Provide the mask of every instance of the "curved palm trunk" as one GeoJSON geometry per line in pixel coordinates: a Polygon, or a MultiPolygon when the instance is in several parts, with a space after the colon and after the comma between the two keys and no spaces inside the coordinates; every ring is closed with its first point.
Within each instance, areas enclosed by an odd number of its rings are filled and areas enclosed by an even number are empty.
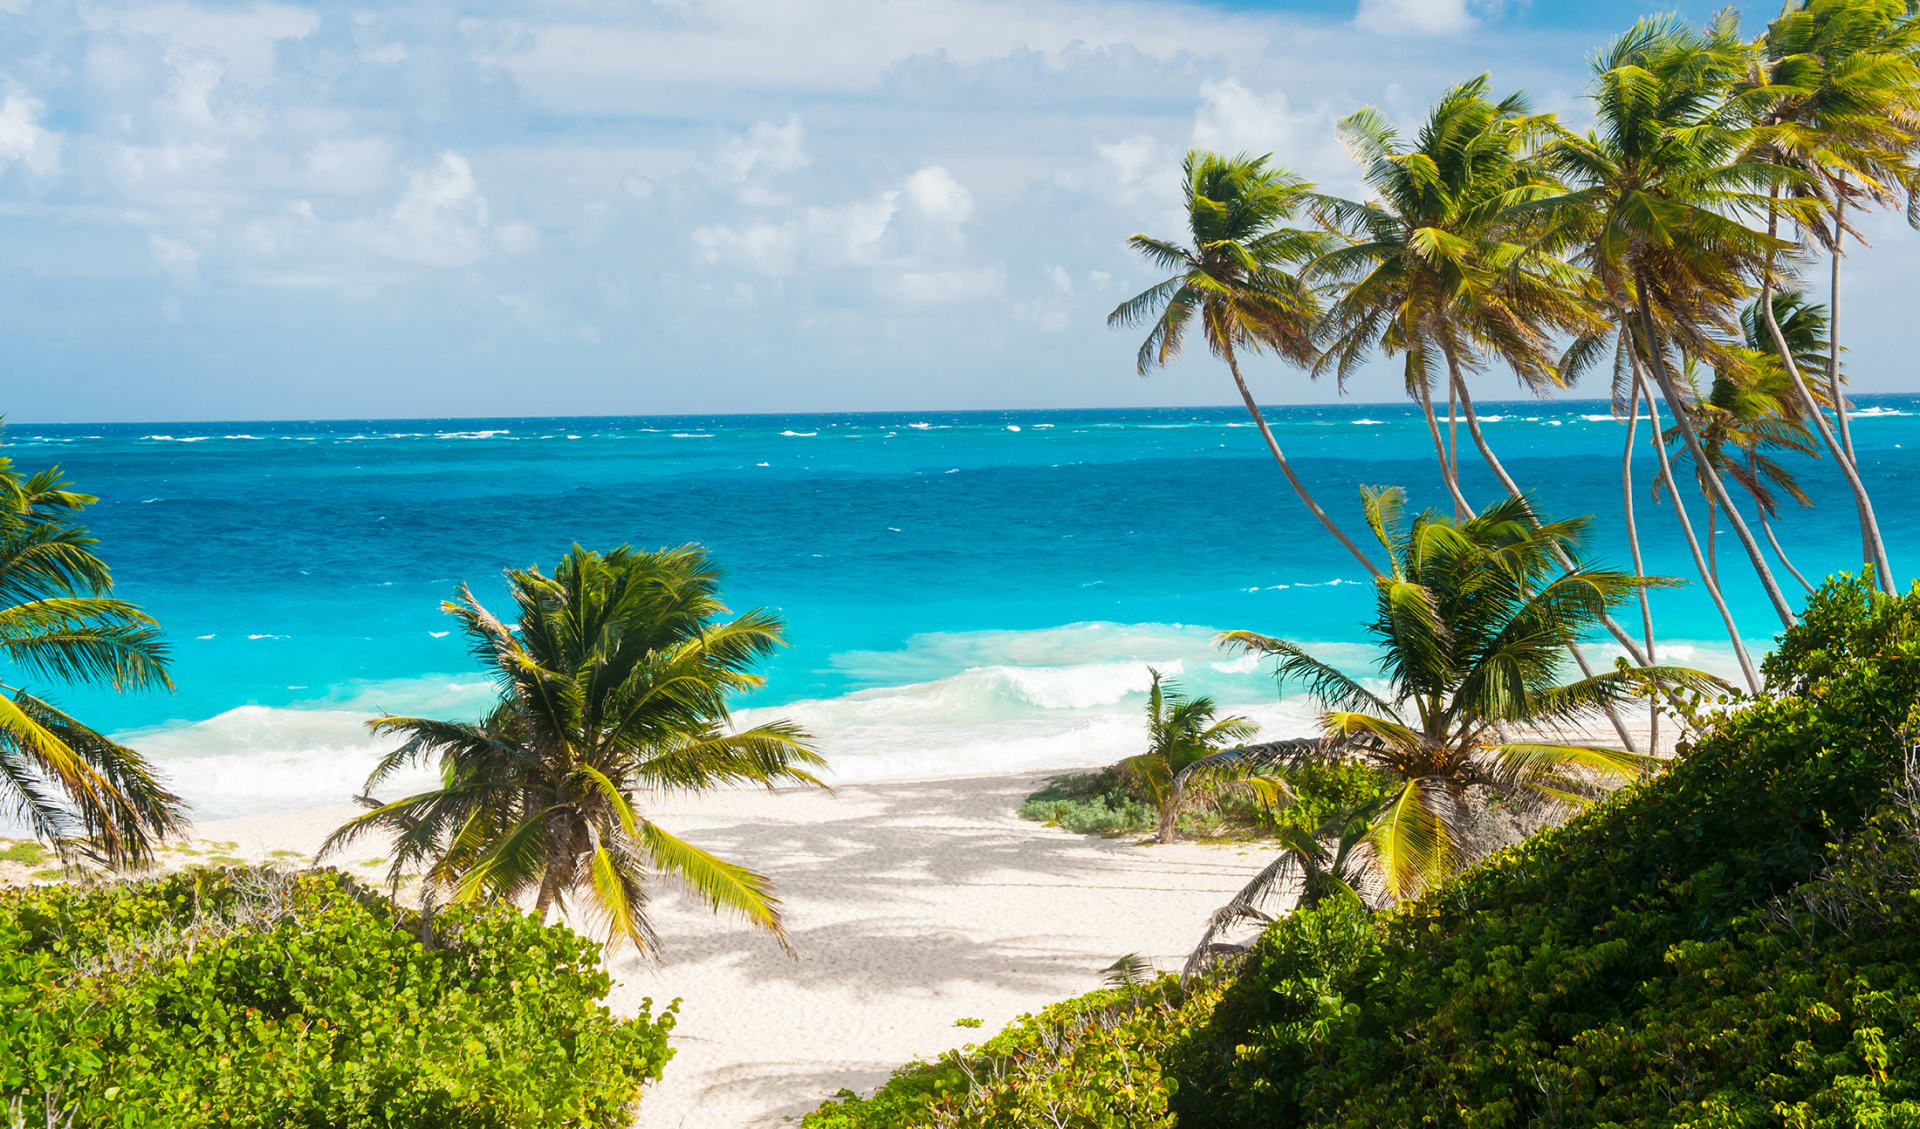
{"type": "MultiPolygon", "coordinates": [[[[1858,462],[1851,436],[1849,407],[1842,391],[1839,371],[1841,275],[1845,234],[1844,219],[1845,195],[1835,194],[1835,244],[1831,254],[1830,273],[1830,296],[1828,314],[1829,346],[1827,369],[1827,383],[1841,445],[1847,459],[1858,474],[1858,462]]],[[[1874,522],[1871,510],[1856,498],[1857,518],[1861,528],[1862,560],[1875,560],[1869,527],[1874,522]]]]}
{"type": "MultiPolygon", "coordinates": [[[[1622,481],[1625,525],[1635,577],[1644,582],[1646,576],[1637,531],[1632,465],[1633,449],[1636,435],[1640,393],[1638,381],[1630,389],[1630,408],[1622,460],[1622,481]]],[[[1657,653],[1649,593],[1643,585],[1637,594],[1642,618],[1646,653],[1651,661],[1657,653]]],[[[1649,703],[1650,716],[1649,750],[1657,753],[1659,749],[1659,709],[1657,700],[1649,703]]],[[[1659,433],[1656,426],[1654,433],[1657,442],[1659,433]]]]}
{"type": "MultiPolygon", "coordinates": [[[[1455,521],[1461,520],[1473,512],[1458,484],[1457,467],[1447,446],[1442,437],[1432,404],[1431,391],[1423,381],[1419,385],[1415,399],[1420,406],[1432,440],[1440,466],[1441,476],[1453,502],[1455,521]]],[[[1450,417],[1453,410],[1452,397],[1450,393],[1450,417]]]]}
{"type": "MultiPolygon", "coordinates": [[[[1770,337],[1803,409],[1815,424],[1824,444],[1840,469],[1853,495],[1861,526],[1864,561],[1874,567],[1879,587],[1888,595],[1898,595],[1873,506],[1852,457],[1850,439],[1844,447],[1824,416],[1803,377],[1779,326],[1772,307],[1773,278],[1770,270],[1762,284],[1759,307],[1770,337]]],[[[1837,358],[1838,326],[1830,323],[1829,379],[1834,392],[1836,414],[1845,420],[1844,400],[1838,395],[1837,358]]],[[[1770,210],[1769,236],[1777,233],[1777,212],[1770,210]]],[[[1834,267],[1834,283],[1837,287],[1838,263],[1834,267]]],[[[1829,311],[1830,318],[1837,319],[1837,308],[1829,311]]],[[[1837,289],[1832,299],[1837,303],[1837,289]]]]}
{"type": "MultiPolygon", "coordinates": [[[[1796,626],[1798,620],[1783,594],[1757,543],[1726,489],[1718,473],[1708,461],[1696,429],[1685,411],[1677,406],[1682,402],[1676,394],[1666,363],[1664,338],[1652,315],[1643,284],[1639,287],[1638,308],[1654,377],[1669,404],[1675,406],[1675,418],[1714,504],[1725,513],[1729,524],[1742,544],[1765,591],[1784,627],[1796,626]]],[[[1764,294],[1762,303],[1772,323],[1770,303],[1764,294]]]]}
{"type": "Polygon", "coordinates": [[[1450,380],[1449,387],[1447,456],[1449,471],[1457,483],[1459,467],[1458,444],[1458,398],[1450,380]]]}
{"type": "MultiPolygon", "coordinates": [[[[1522,497],[1523,493],[1492,450],[1481,429],[1476,411],[1457,364],[1449,357],[1450,380],[1460,401],[1461,413],[1467,425],[1470,436],[1483,458],[1510,496],[1516,499],[1522,497]]],[[[1636,666],[1652,666],[1651,657],[1642,653],[1637,644],[1609,614],[1602,612],[1599,621],[1623,648],[1636,666]]],[[[1557,561],[1564,567],[1570,569],[1574,567],[1570,558],[1556,546],[1554,550],[1557,561]]]]}
{"type": "Polygon", "coordinates": [[[1635,379],[1647,401],[1653,444],[1657,453],[1661,479],[1670,494],[1679,523],[1702,581],[1721,617],[1746,682],[1754,695],[1761,692],[1761,682],[1742,641],[1735,620],[1717,584],[1710,575],[1706,561],[1687,514],[1682,496],[1678,490],[1661,432],[1657,408],[1636,353],[1632,359],[1635,379]]]}
{"type": "MultiPolygon", "coordinates": [[[[1448,353],[1450,396],[1458,398],[1468,422],[1469,430],[1484,458],[1495,471],[1511,495],[1516,499],[1521,496],[1517,486],[1494,455],[1479,428],[1478,420],[1457,365],[1448,353]]],[[[1603,710],[1628,752],[1638,752],[1636,743],[1613,706],[1609,705],[1603,710]]],[[[1595,676],[1579,645],[1569,641],[1566,648],[1586,680],[1595,676]]],[[[1627,647],[1639,665],[1647,665],[1613,621],[1603,612],[1601,617],[1627,647]]],[[[1555,545],[1554,554],[1562,566],[1571,570],[1574,563],[1555,545]]],[[[1473,510],[1466,506],[1465,512],[1471,516],[1473,510]]]]}
{"type": "Polygon", "coordinates": [[[552,869],[550,867],[543,875],[540,887],[533,910],[533,915],[537,923],[544,926],[547,922],[548,916],[557,891],[552,869]]]}
{"type": "Polygon", "coordinates": [[[1792,563],[1778,541],[1767,517],[1763,511],[1760,519],[1763,532],[1781,563],[1794,577],[1810,595],[1814,592],[1814,588],[1792,563]]]}
{"type": "Polygon", "coordinates": [[[1720,580],[1717,567],[1717,507],[1710,497],[1707,502],[1708,510],[1706,549],[1709,569],[1716,584],[1720,580]]]}
{"type": "Polygon", "coordinates": [[[1372,578],[1379,579],[1385,576],[1348,536],[1344,534],[1320,506],[1297,476],[1280,448],[1240,372],[1235,355],[1230,344],[1222,352],[1244,403],[1279,467],[1296,493],[1314,516],[1327,530],[1367,571],[1372,578]]]}

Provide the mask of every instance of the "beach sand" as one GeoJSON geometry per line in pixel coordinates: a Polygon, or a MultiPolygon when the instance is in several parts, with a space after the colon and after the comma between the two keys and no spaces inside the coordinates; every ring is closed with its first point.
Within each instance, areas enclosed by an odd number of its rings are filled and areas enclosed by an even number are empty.
{"type": "MultiPolygon", "coordinates": [[[[767,938],[663,886],[650,911],[663,945],[659,963],[650,966],[628,950],[611,954],[613,1008],[629,1013],[642,997],[684,1000],[671,1041],[678,1053],[642,1099],[639,1129],[778,1126],[844,1087],[867,1093],[904,1062],[988,1037],[1019,1014],[1102,986],[1102,968],[1136,951],[1163,969],[1178,970],[1211,912],[1269,860],[1270,846],[1145,843],[1078,835],[1017,819],[1013,810],[1055,772],[850,786],[836,791],[725,792],[657,798],[644,807],[649,818],[696,844],[772,876],[778,887],[797,960],[767,938]],[[962,1017],[983,1020],[977,1029],[954,1025],[962,1017]]],[[[197,828],[199,852],[255,860],[292,850],[306,855],[355,808],[338,808],[206,823],[197,828]]],[[[370,841],[331,861],[372,878],[383,846],[370,841]]]]}

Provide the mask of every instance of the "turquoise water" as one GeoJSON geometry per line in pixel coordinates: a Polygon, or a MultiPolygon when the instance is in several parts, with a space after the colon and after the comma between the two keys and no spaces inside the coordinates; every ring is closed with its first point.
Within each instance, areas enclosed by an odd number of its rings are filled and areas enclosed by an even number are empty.
{"type": "MultiPolygon", "coordinates": [[[[58,462],[79,487],[103,498],[90,517],[121,590],[162,619],[173,643],[178,694],[131,698],[62,689],[57,699],[156,756],[204,817],[343,802],[377,753],[359,726],[374,711],[473,713],[488,693],[438,606],[461,580],[497,601],[502,567],[552,563],[570,545],[706,543],[726,566],[733,606],[772,605],[787,617],[792,642],[749,707],[795,716],[813,728],[842,779],[883,779],[1088,763],[1129,752],[1149,662],[1251,714],[1276,734],[1305,730],[1308,704],[1276,696],[1270,678],[1210,647],[1214,630],[1243,626],[1323,645],[1350,664],[1370,600],[1360,571],[1297,504],[1241,411],[1194,409],[635,418],[10,426],[5,449],[27,469],[58,462]]],[[[1624,567],[1618,474],[1622,429],[1598,402],[1483,404],[1490,442],[1550,513],[1597,513],[1592,552],[1624,567]]],[[[1273,408],[1276,434],[1325,505],[1349,518],[1359,483],[1407,485],[1417,504],[1441,504],[1425,429],[1406,405],[1273,408]]],[[[1866,397],[1856,435],[1898,568],[1920,560],[1920,527],[1895,501],[1920,474],[1920,397],[1866,397]]],[[[1809,576],[1852,564],[1852,510],[1826,464],[1800,467],[1818,505],[1780,522],[1781,540],[1809,576]]],[[[1696,588],[1658,597],[1661,642],[1687,662],[1728,669],[1717,621],[1696,588]]],[[[1664,507],[1650,503],[1651,451],[1641,447],[1643,533],[1651,570],[1688,577],[1692,565],[1664,507]]],[[[1722,531],[1721,562],[1745,635],[1763,648],[1775,625],[1733,539],[1722,531]]],[[[1493,497],[1493,480],[1468,459],[1469,495],[1493,497]]]]}

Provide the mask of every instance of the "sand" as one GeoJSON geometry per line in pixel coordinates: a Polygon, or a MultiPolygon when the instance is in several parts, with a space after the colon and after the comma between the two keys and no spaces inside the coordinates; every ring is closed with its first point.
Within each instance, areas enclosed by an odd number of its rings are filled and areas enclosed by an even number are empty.
{"type": "MultiPolygon", "coordinates": [[[[663,889],[651,910],[664,952],[653,966],[624,951],[608,959],[617,982],[608,1002],[625,1013],[642,998],[683,999],[666,1076],[642,1098],[639,1129],[776,1126],[810,1110],[843,1086],[866,1093],[904,1062],[988,1037],[1022,1012],[1102,986],[1101,969],[1127,953],[1141,953],[1163,969],[1177,970],[1212,911],[1268,861],[1269,846],[1162,845],[1072,834],[1015,818],[1018,803],[1053,773],[846,786],[835,793],[734,791],[655,799],[647,816],[702,847],[771,875],[777,883],[798,959],[787,957],[772,940],[663,889]],[[977,1029],[955,1025],[962,1018],[982,1020],[977,1029]]],[[[197,828],[196,855],[175,851],[169,859],[193,863],[210,854],[263,861],[276,851],[308,853],[354,808],[338,808],[206,823],[197,828]]],[[[372,877],[381,845],[369,842],[335,861],[372,877]]]]}

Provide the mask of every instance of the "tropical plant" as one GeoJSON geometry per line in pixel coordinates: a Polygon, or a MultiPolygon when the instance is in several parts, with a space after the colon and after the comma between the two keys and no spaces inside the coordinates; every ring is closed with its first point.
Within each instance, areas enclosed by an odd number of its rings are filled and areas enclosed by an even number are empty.
{"type": "MultiPolygon", "coordinates": [[[[1605,306],[1639,342],[1628,356],[1650,372],[1669,405],[1679,403],[1682,393],[1671,367],[1674,353],[1714,361],[1723,352],[1715,332],[1732,333],[1737,310],[1750,294],[1749,280],[1764,278],[1784,244],[1741,220],[1768,214],[1776,187],[1791,178],[1787,171],[1751,156],[1752,131],[1743,124],[1740,105],[1728,96],[1746,55],[1730,16],[1703,32],[1671,18],[1643,20],[1599,55],[1592,90],[1596,123],[1584,136],[1563,130],[1543,149],[1543,161],[1569,184],[1571,191],[1544,206],[1561,214],[1567,233],[1578,232],[1578,261],[1592,272],[1605,306]]],[[[1795,616],[1737,505],[1704,455],[1697,430],[1684,413],[1677,413],[1678,426],[1714,502],[1740,541],[1782,625],[1791,626],[1795,616]]],[[[1701,571],[1733,637],[1738,633],[1691,535],[1691,524],[1682,521],[1701,571]]],[[[1795,204],[1794,214],[1808,214],[1809,208],[1795,204]]]]}
{"type": "Polygon", "coordinates": [[[1303,367],[1313,362],[1312,328],[1319,313],[1318,300],[1296,270],[1328,247],[1324,233],[1282,226],[1303,208],[1313,187],[1290,172],[1269,165],[1266,157],[1227,156],[1191,150],[1183,162],[1183,192],[1191,245],[1136,233],[1127,242],[1158,270],[1172,274],[1119,306],[1108,316],[1109,327],[1152,325],[1136,356],[1141,376],[1177,357],[1196,316],[1210,350],[1227,364],[1244,405],[1286,479],[1310,512],[1373,577],[1381,570],[1332,520],[1293,470],[1246,383],[1239,366],[1239,355],[1270,350],[1303,367]]]}
{"type": "Polygon", "coordinates": [[[1376,800],[1335,816],[1314,831],[1293,825],[1280,829],[1281,852],[1209,919],[1205,932],[1180,973],[1184,981],[1203,975],[1226,959],[1246,952],[1249,945],[1218,940],[1226,932],[1250,923],[1263,928],[1277,920],[1262,907],[1289,886],[1297,885],[1296,910],[1314,910],[1330,899],[1344,899],[1363,907],[1377,885],[1369,850],[1373,820],[1383,801],[1376,800]]]}
{"type": "Polygon", "coordinates": [[[1342,382],[1376,347],[1388,357],[1403,355],[1406,391],[1421,406],[1458,518],[1473,513],[1459,486],[1456,447],[1443,443],[1433,408],[1432,386],[1437,372],[1448,385],[1450,421],[1457,400],[1476,444],[1509,493],[1520,491],[1487,444],[1465,386],[1465,376],[1497,356],[1535,393],[1558,387],[1555,335],[1584,332],[1594,325],[1576,272],[1535,247],[1539,217],[1516,206],[1552,196],[1555,188],[1524,155],[1531,139],[1547,127],[1518,93],[1496,103],[1487,97],[1488,78],[1484,75],[1449,89],[1435,104],[1412,141],[1402,139],[1380,111],[1368,107],[1342,120],[1338,130],[1373,196],[1365,202],[1316,195],[1315,210],[1345,241],[1312,263],[1308,278],[1335,282],[1339,295],[1328,307],[1317,334],[1325,350],[1316,371],[1334,371],[1342,382]]]}
{"type": "MultiPolygon", "coordinates": [[[[1863,558],[1877,569],[1883,591],[1895,591],[1871,497],[1859,475],[1840,370],[1838,323],[1842,261],[1847,236],[1858,236],[1846,217],[1849,205],[1906,205],[1908,222],[1920,228],[1920,170],[1912,157],[1920,136],[1920,21],[1908,0],[1805,0],[1774,19],[1756,48],[1745,97],[1757,107],[1756,155],[1800,174],[1785,190],[1821,204],[1823,215],[1802,229],[1829,253],[1831,337],[1824,358],[1798,357],[1779,325],[1768,320],[1769,346],[1780,353],[1792,386],[1852,492],[1861,527],[1863,558]],[[1802,374],[1823,371],[1839,435],[1827,425],[1802,374]]],[[[1763,290],[1778,285],[1771,273],[1763,279],[1763,290]]],[[[1778,216],[1770,213],[1770,232],[1778,216]]]]}
{"type": "Polygon", "coordinates": [[[370,832],[392,834],[391,879],[419,871],[429,889],[458,901],[531,898],[540,921],[577,894],[610,935],[651,955],[657,944],[646,914],[651,871],[669,875],[717,910],[734,912],[786,943],[777,899],[767,878],[686,843],[643,816],[637,794],[741,784],[825,786],[807,770],[823,765],[803,730],[783,720],[736,729],[729,722],[728,698],[763,682],[751,669],[782,643],[782,623],[763,609],[723,621],[715,562],[698,545],[644,552],[623,546],[603,555],[575,546],[549,577],[534,569],[505,573],[519,617],[511,629],[480,604],[465,586],[442,608],[459,622],[475,657],[492,671],[501,701],[478,723],[388,716],[369,723],[374,733],[405,738],[368,777],[368,794],[411,764],[432,760],[439,770],[440,786],[380,805],[342,826],[324,843],[322,855],[370,832]]]}
{"type": "Polygon", "coordinates": [[[1241,792],[1271,806],[1288,793],[1284,782],[1231,768],[1196,772],[1190,769],[1230,745],[1239,745],[1257,733],[1258,726],[1238,715],[1217,719],[1215,702],[1208,696],[1185,696],[1176,684],[1151,668],[1147,703],[1148,751],[1125,759],[1117,765],[1137,793],[1156,812],[1156,839],[1163,844],[1175,842],[1179,815],[1192,806],[1212,802],[1231,790],[1241,792]]]}
{"type": "Polygon", "coordinates": [[[1224,632],[1220,642],[1229,649],[1274,658],[1277,679],[1301,683],[1324,707],[1321,742],[1297,745],[1289,758],[1357,758],[1391,776],[1396,786],[1369,823],[1367,843],[1387,895],[1404,898],[1454,870],[1466,858],[1470,825],[1485,800],[1566,807],[1579,804],[1599,786],[1640,777],[1657,763],[1645,755],[1555,738],[1613,706],[1667,691],[1712,691],[1721,683],[1700,671],[1668,666],[1624,667],[1562,683],[1559,658],[1566,644],[1593,626],[1600,611],[1627,601],[1642,585],[1663,582],[1581,564],[1577,553],[1588,519],[1546,520],[1524,499],[1506,499],[1461,522],[1424,512],[1407,523],[1400,489],[1364,490],[1366,520],[1388,555],[1393,572],[1376,583],[1376,616],[1366,629],[1382,649],[1377,665],[1386,685],[1377,691],[1291,642],[1246,630],[1224,632]],[[1575,559],[1575,568],[1561,569],[1555,549],[1575,559]]]}
{"type": "Polygon", "coordinates": [[[83,855],[117,868],[151,859],[156,842],[184,826],[184,807],[139,753],[100,734],[22,684],[31,677],[69,684],[105,684],[119,691],[170,689],[167,648],[155,621],[135,605],[114,597],[110,569],[94,552],[97,542],[77,520],[98,499],[72,490],[56,468],[25,475],[0,456],[0,803],[66,860],[83,855]]]}

